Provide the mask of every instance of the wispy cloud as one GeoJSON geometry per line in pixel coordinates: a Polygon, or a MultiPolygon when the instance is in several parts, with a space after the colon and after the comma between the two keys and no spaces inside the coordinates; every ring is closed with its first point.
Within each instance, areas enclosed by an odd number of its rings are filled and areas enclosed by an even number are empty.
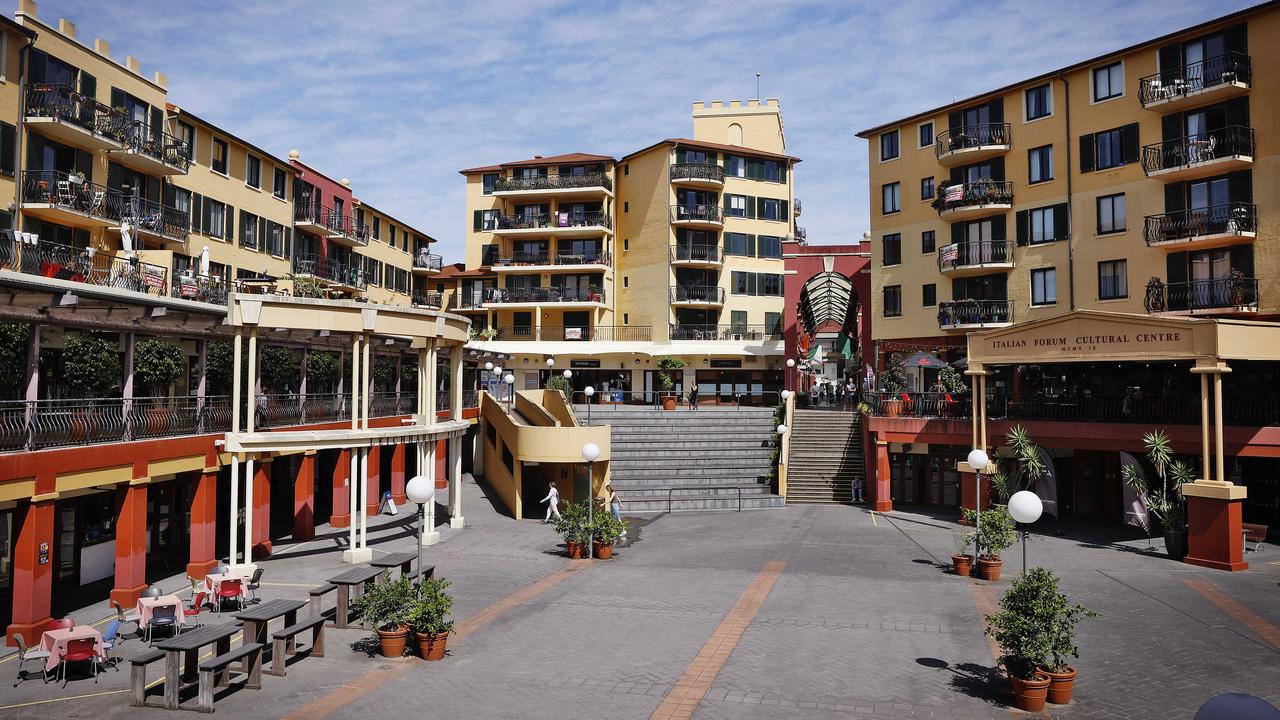
{"type": "Polygon", "coordinates": [[[897,3],[739,2],[318,2],[311,0],[102,3],[98,0],[41,0],[40,16],[50,23],[63,16],[76,22],[82,36],[109,39],[118,58],[128,53],[169,76],[170,100],[280,155],[298,148],[307,162],[335,176],[351,178],[356,195],[438,237],[447,259],[462,259],[465,222],[460,168],[541,154],[582,151],[620,156],[661,138],[689,134],[691,101],[752,97],[756,72],[763,72],[762,95],[781,98],[789,152],[805,159],[795,176],[811,243],[855,240],[869,225],[865,144],[853,135],[861,129],[1053,69],[1249,5],[1243,1],[1140,0],[1136,2],[903,2],[897,3]]]}

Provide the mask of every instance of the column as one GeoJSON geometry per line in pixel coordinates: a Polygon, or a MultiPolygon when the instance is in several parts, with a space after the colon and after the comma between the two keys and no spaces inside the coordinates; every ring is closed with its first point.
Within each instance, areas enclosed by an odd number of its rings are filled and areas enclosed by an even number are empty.
{"type": "Polygon", "coordinates": [[[51,598],[52,580],[55,566],[53,562],[55,542],[54,533],[55,506],[56,493],[48,493],[30,502],[20,504],[15,516],[15,542],[13,551],[12,598],[12,621],[5,631],[10,645],[17,645],[11,638],[16,634],[22,634],[28,647],[38,647],[44,626],[51,618],[51,598]]]}
{"type": "MultiPolygon", "coordinates": [[[[248,347],[248,361],[247,376],[249,387],[247,394],[248,398],[246,405],[246,433],[253,433],[256,417],[258,392],[257,353],[257,327],[250,328],[248,347]]],[[[253,462],[252,457],[249,462],[253,462]]]]}
{"type": "Polygon", "coordinates": [[[891,493],[890,467],[888,447],[888,442],[878,439],[874,439],[875,449],[876,475],[875,473],[873,498],[874,504],[874,510],[878,512],[887,512],[893,509],[891,493]]]}
{"type": "MultiPolygon", "coordinates": [[[[238,454],[232,454],[230,470],[229,525],[229,532],[228,565],[236,564],[238,559],[239,507],[239,494],[240,462],[238,454]]],[[[239,404],[233,402],[234,406],[239,404]]]]}
{"type": "Polygon", "coordinates": [[[197,340],[197,386],[196,390],[197,402],[197,416],[200,420],[201,430],[204,431],[204,412],[207,395],[207,340],[197,340]]]}
{"type": "Polygon", "coordinates": [[[359,373],[361,356],[360,352],[361,336],[357,334],[353,334],[351,379],[351,430],[359,429],[360,409],[360,392],[359,373]]]}
{"type": "Polygon", "coordinates": [[[126,439],[132,439],[134,434],[132,424],[133,415],[132,410],[135,393],[134,382],[134,365],[135,333],[126,333],[125,339],[122,386],[123,412],[126,439]]]}
{"type": "Polygon", "coordinates": [[[447,450],[447,440],[443,439],[431,441],[431,450],[429,457],[432,468],[432,476],[436,484],[437,490],[448,488],[447,450]]]}
{"type": "MultiPolygon", "coordinates": [[[[436,442],[423,442],[414,445],[418,454],[418,463],[419,473],[428,477],[435,487],[439,488],[438,477],[436,471],[435,458],[436,442]]],[[[421,540],[422,544],[428,546],[438,543],[440,539],[440,533],[435,529],[436,503],[434,499],[426,508],[426,531],[421,540]]]]}
{"type": "Polygon", "coordinates": [[[270,486],[273,463],[273,457],[259,458],[253,478],[253,487],[251,513],[253,518],[251,541],[252,558],[256,560],[270,556],[272,549],[270,538],[270,513],[271,497],[270,486]]]}
{"type": "Polygon", "coordinates": [[[371,353],[371,338],[367,337],[363,337],[363,357],[360,368],[362,375],[362,386],[363,393],[361,407],[361,413],[362,421],[360,427],[368,429],[370,399],[371,377],[370,371],[372,362],[371,353]]]}
{"type": "Polygon", "coordinates": [[[147,588],[146,575],[146,556],[148,531],[147,518],[147,483],[149,478],[136,478],[128,485],[117,491],[117,511],[115,529],[115,574],[114,587],[110,593],[110,598],[126,607],[134,606],[141,592],[147,588]]]}
{"type": "MultiPolygon", "coordinates": [[[[450,417],[454,420],[463,420],[462,400],[463,394],[463,356],[462,345],[455,345],[450,348],[450,386],[449,391],[451,395],[451,412],[450,417]]],[[[509,390],[514,393],[514,386],[509,390]]]]}
{"type": "Polygon", "coordinates": [[[352,478],[350,492],[350,507],[351,518],[348,530],[348,549],[343,551],[343,561],[349,563],[365,563],[372,559],[372,551],[367,548],[367,514],[360,511],[360,498],[367,497],[368,479],[368,448],[352,448],[351,453],[351,468],[352,478]]]}
{"type": "Polygon", "coordinates": [[[380,446],[374,445],[366,449],[368,468],[368,478],[365,499],[365,511],[367,515],[377,516],[381,503],[381,474],[380,469],[381,457],[380,446]]]}
{"type": "Polygon", "coordinates": [[[217,564],[216,551],[217,483],[218,467],[207,467],[190,481],[189,486],[192,498],[190,516],[189,539],[190,552],[186,575],[201,579],[217,564]]]}
{"type": "Polygon", "coordinates": [[[407,502],[407,498],[405,494],[406,476],[406,444],[398,443],[392,446],[391,466],[390,470],[391,474],[390,482],[391,486],[392,500],[396,505],[401,505],[407,502]]]}
{"type": "Polygon", "coordinates": [[[316,451],[308,451],[300,456],[294,483],[294,521],[292,537],[295,543],[313,539],[315,534],[314,503],[314,491],[316,451]]]}
{"type": "Polygon", "coordinates": [[[1223,375],[1232,371],[1225,363],[1217,361],[1197,365],[1191,372],[1201,375],[1202,477],[1191,483],[1185,483],[1180,487],[1186,500],[1188,553],[1184,562],[1210,568],[1237,571],[1249,569],[1243,558],[1242,505],[1248,490],[1226,480],[1223,435],[1224,416],[1222,398],[1223,375]],[[1208,375],[1212,375],[1213,432],[1213,462],[1211,466],[1209,454],[1209,382],[1208,375]]]}
{"type": "MultiPolygon", "coordinates": [[[[241,329],[238,328],[233,341],[233,370],[231,403],[232,411],[232,433],[239,433],[241,428],[241,401],[242,380],[241,376],[242,366],[241,356],[243,340],[241,329]]],[[[230,561],[235,562],[234,552],[230,561]]],[[[235,467],[233,458],[233,479],[235,467]]]]}
{"type": "Polygon", "coordinates": [[[337,450],[338,454],[334,467],[332,479],[332,510],[330,520],[331,527],[335,529],[347,528],[350,524],[351,516],[349,510],[350,477],[349,473],[351,451],[347,449],[337,450]]]}
{"type": "MultiPolygon", "coordinates": [[[[455,528],[464,528],[465,524],[462,508],[461,446],[462,436],[460,432],[448,439],[448,472],[450,515],[450,527],[455,528]]],[[[459,358],[461,354],[454,352],[459,358]]],[[[452,384],[451,388],[459,386],[452,384]]]]}

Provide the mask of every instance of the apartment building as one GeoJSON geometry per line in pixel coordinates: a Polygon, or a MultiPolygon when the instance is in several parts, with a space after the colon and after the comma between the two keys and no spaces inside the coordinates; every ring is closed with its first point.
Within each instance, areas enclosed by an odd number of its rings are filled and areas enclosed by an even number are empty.
{"type": "MultiPolygon", "coordinates": [[[[883,488],[879,501],[955,506],[967,500],[957,463],[979,439],[977,423],[970,427],[969,389],[982,388],[995,426],[1025,425],[1057,466],[1058,507],[1065,517],[1118,521],[1122,518],[1121,463],[1142,452],[1142,435],[1156,426],[1168,430],[1205,479],[1234,484],[1222,506],[1252,522],[1280,524],[1280,490],[1275,471],[1280,450],[1255,438],[1277,419],[1261,408],[1274,391],[1271,326],[1280,312],[1280,246],[1277,242],[1277,129],[1279,6],[1269,3],[863,131],[869,150],[875,355],[882,380],[886,365],[905,363],[906,386],[872,399],[877,415],[869,425],[883,488]],[[1181,345],[1197,334],[1241,333],[1253,353],[1233,358],[1225,339],[1214,347],[1181,345]],[[1209,384],[1227,396],[1211,414],[1194,412],[1196,396],[1210,397],[1209,384]],[[1215,453],[1207,443],[1210,414],[1218,427],[1215,453]],[[970,373],[957,385],[953,371],[970,373]]],[[[1194,535],[1192,555],[1213,566],[1240,566],[1238,541],[1231,560],[1196,554],[1194,535]]]]}
{"type": "Polygon", "coordinates": [[[572,369],[575,390],[590,386],[610,402],[654,402],[660,389],[655,361],[664,355],[684,358],[687,368],[676,376],[680,393],[696,379],[704,403],[773,402],[782,387],[783,242],[803,232],[793,225],[800,206],[794,197],[793,172],[798,159],[787,155],[780,108],[776,99],[693,104],[693,138],[668,138],[618,159],[590,152],[540,157],[461,170],[467,182],[467,270],[457,274],[459,311],[471,314],[480,347],[512,356],[517,388],[541,388],[552,374],[572,369]]]}

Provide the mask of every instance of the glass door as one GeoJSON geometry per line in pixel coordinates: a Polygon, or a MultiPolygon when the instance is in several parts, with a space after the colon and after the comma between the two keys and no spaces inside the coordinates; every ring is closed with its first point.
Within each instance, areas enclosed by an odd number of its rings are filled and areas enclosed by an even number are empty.
{"type": "Polygon", "coordinates": [[[1191,309],[1204,308],[1223,307],[1227,306],[1227,281],[1230,271],[1230,252],[1226,249],[1196,252],[1190,255],[1190,276],[1191,280],[1190,295],[1191,309]]]}

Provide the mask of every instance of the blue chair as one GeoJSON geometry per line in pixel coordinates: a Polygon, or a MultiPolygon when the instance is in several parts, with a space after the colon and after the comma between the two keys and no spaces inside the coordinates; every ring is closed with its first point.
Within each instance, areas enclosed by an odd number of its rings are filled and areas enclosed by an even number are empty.
{"type": "Polygon", "coordinates": [[[118,673],[119,670],[118,663],[121,658],[114,652],[117,646],[123,643],[124,638],[120,636],[120,632],[123,622],[117,619],[110,622],[103,636],[103,645],[106,652],[108,653],[107,660],[118,673]]]}
{"type": "Polygon", "coordinates": [[[154,609],[150,622],[147,627],[146,636],[146,642],[150,643],[152,638],[152,632],[157,627],[169,627],[175,635],[179,632],[179,626],[176,615],[176,609],[171,606],[168,607],[158,607],[154,609]]]}

